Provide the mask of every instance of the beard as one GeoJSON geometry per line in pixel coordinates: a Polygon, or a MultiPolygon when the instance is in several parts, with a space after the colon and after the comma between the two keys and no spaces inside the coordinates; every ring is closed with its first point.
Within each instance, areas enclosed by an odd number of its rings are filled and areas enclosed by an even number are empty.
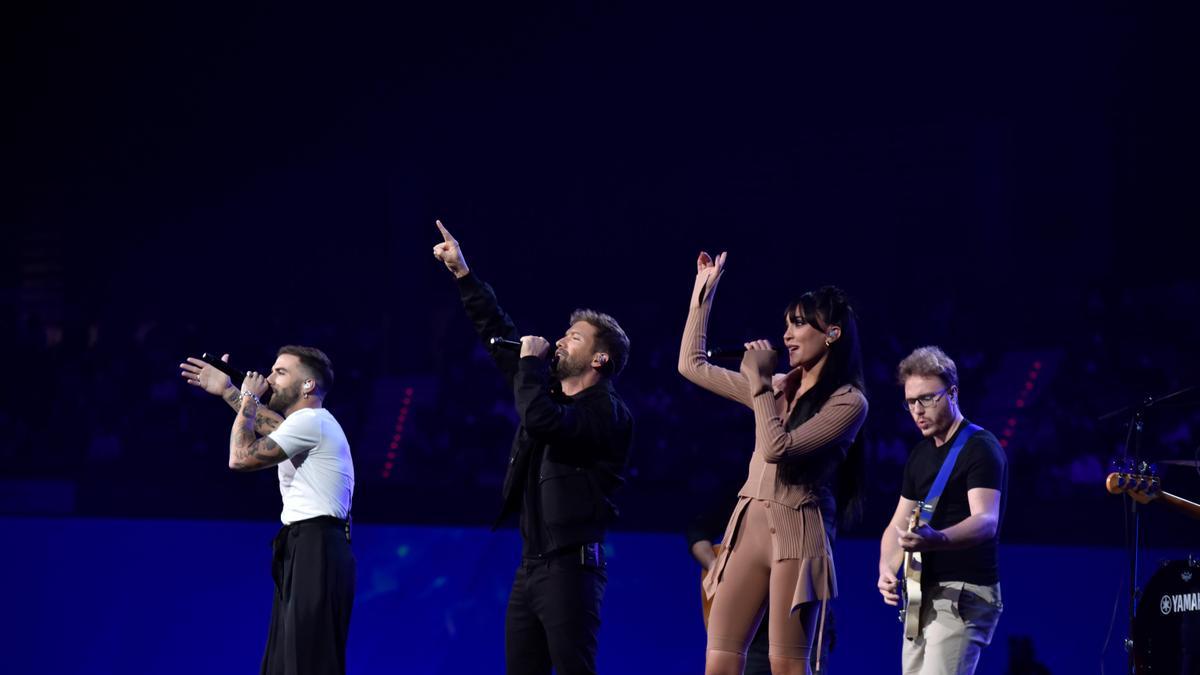
{"type": "Polygon", "coordinates": [[[555,370],[555,375],[561,380],[580,375],[586,372],[590,365],[590,359],[585,359],[581,357],[573,359],[569,354],[558,360],[555,370]]]}
{"type": "Polygon", "coordinates": [[[300,399],[300,387],[299,384],[289,389],[272,390],[267,406],[271,410],[276,412],[282,414],[295,403],[300,399]]]}

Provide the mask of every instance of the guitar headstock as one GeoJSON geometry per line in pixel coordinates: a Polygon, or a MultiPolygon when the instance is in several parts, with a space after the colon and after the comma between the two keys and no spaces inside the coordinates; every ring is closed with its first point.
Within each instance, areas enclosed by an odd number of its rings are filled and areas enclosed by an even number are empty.
{"type": "Polygon", "coordinates": [[[1145,504],[1158,497],[1161,490],[1161,481],[1155,464],[1144,462],[1135,462],[1131,460],[1122,461],[1114,460],[1110,467],[1110,472],[1105,481],[1107,491],[1113,494],[1128,494],[1137,502],[1145,504]]]}

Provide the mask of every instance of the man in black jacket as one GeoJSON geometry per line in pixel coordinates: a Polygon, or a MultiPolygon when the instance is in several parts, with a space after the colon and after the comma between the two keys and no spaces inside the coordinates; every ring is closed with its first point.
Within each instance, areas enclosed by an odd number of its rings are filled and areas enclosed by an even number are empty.
{"type": "Polygon", "coordinates": [[[617,513],[611,497],[622,483],[632,440],[632,417],[610,383],[628,361],[629,340],[613,317],[591,310],[577,310],[565,335],[555,343],[554,360],[548,360],[551,343],[539,336],[521,336],[520,354],[489,343],[492,338],[516,339],[518,333],[510,317],[499,307],[492,288],[470,272],[458,243],[438,220],[444,241],[434,246],[433,253],[457,279],[463,307],[513,389],[520,422],[512,447],[503,488],[503,504],[497,525],[512,513],[518,513],[523,546],[507,609],[505,629],[506,666],[509,673],[550,674],[552,666],[558,675],[594,674],[600,609],[606,585],[603,543],[607,527],[617,513]]]}

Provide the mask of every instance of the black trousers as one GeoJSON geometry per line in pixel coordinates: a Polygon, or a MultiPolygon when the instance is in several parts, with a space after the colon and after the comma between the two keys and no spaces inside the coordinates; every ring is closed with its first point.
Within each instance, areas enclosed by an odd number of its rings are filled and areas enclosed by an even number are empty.
{"type": "Polygon", "coordinates": [[[320,675],[345,672],[345,654],[355,587],[356,563],[350,548],[349,535],[345,522],[331,517],[321,517],[285,525],[274,538],[272,571],[275,589],[268,640],[261,668],[262,675],[320,675]]]}
{"type": "Polygon", "coordinates": [[[550,675],[552,666],[556,675],[594,675],[601,606],[606,586],[607,576],[602,562],[582,562],[577,552],[573,555],[565,555],[544,560],[525,559],[517,569],[507,608],[505,628],[506,670],[509,675],[550,675]]]}

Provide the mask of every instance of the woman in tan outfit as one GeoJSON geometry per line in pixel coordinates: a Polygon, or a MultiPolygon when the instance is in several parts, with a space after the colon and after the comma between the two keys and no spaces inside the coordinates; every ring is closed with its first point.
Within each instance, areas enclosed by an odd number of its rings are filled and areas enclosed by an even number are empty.
{"type": "Polygon", "coordinates": [[[679,358],[679,373],[696,384],[753,409],[756,435],[747,478],[725,531],[726,546],[705,579],[705,590],[713,602],[709,618],[706,674],[741,674],[748,645],[765,611],[769,613],[769,655],[773,674],[807,673],[814,640],[823,629],[824,603],[837,595],[831,545],[836,512],[857,497],[863,449],[856,439],[868,411],[862,384],[862,363],[854,314],[843,292],[830,286],[805,294],[787,309],[784,339],[790,371],[775,376],[777,354],[765,339],[748,343],[739,373],[709,364],[705,355],[707,325],[715,288],[723,272],[725,252],[714,259],[701,251],[679,358]]]}

